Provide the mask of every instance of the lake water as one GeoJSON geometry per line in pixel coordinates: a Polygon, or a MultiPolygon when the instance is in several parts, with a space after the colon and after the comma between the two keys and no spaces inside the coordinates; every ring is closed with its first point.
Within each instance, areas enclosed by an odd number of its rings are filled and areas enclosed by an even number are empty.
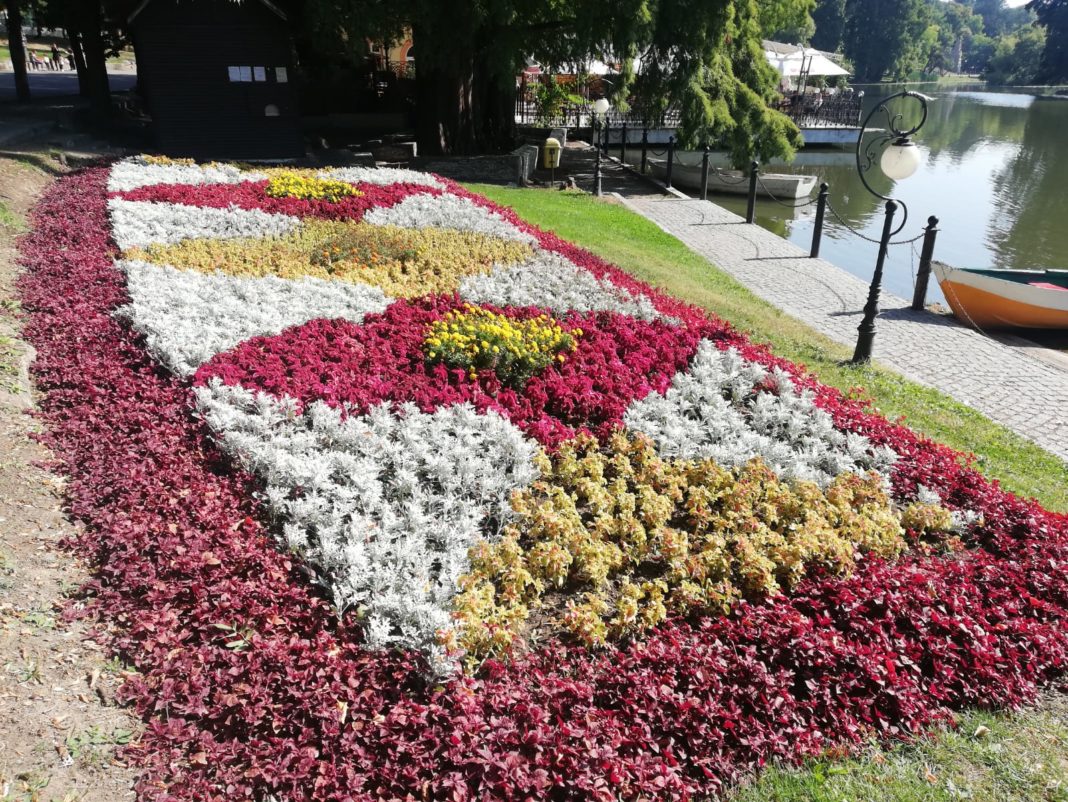
{"type": "MultiPolygon", "coordinates": [[[[935,259],[957,266],[987,268],[1068,268],[1068,100],[1036,100],[1032,95],[961,87],[953,90],[921,85],[907,87],[934,97],[927,123],[917,137],[924,161],[915,175],[894,185],[874,166],[866,175],[877,191],[908,204],[908,223],[897,239],[908,239],[920,233],[930,214],[940,219],[935,259]]],[[[868,193],[859,180],[852,148],[802,151],[791,166],[767,166],[769,171],[814,174],[831,185],[830,203],[846,224],[828,212],[820,255],[868,281],[872,277],[878,246],[853,234],[846,225],[876,240],[881,234],[885,202],[868,193]]],[[[769,200],[758,200],[757,223],[807,249],[811,242],[815,207],[798,210],[787,209],[769,200]]],[[[885,272],[884,289],[909,299],[921,243],[891,247],[885,272]]],[[[904,87],[866,87],[865,114],[883,98],[904,87]]],[[[745,197],[710,196],[716,202],[744,216],[745,197]]],[[[927,301],[945,303],[933,276],[927,301]]],[[[897,101],[901,112],[914,115],[918,103],[897,101]]],[[[683,161],[701,160],[699,154],[684,154],[683,161]]]]}

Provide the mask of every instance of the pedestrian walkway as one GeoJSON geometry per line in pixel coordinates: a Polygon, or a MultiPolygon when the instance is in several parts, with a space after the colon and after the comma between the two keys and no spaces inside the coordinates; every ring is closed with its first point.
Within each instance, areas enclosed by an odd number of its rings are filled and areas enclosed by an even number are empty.
{"type": "MultiPolygon", "coordinates": [[[[629,198],[640,197],[666,197],[671,195],[664,191],[653,181],[646,179],[623,167],[615,158],[603,157],[601,162],[602,184],[603,195],[619,194],[629,198]]],[[[561,180],[569,176],[574,177],[577,186],[588,192],[594,192],[596,152],[590,145],[580,141],[572,141],[567,143],[562,153],[561,166],[555,173],[556,179],[561,180]]],[[[548,171],[539,170],[538,177],[544,179],[548,178],[548,171]]]]}
{"type": "MultiPolygon", "coordinates": [[[[953,318],[924,311],[912,311],[907,300],[884,293],[881,300],[873,358],[908,378],[945,393],[1068,461],[1068,368],[1034,356],[1025,348],[1013,347],[958,324],[953,318]]],[[[620,194],[627,206],[653,222],[781,310],[843,345],[854,345],[869,285],[828,261],[809,258],[805,251],[759,226],[746,224],[744,219],[708,201],[650,197],[645,187],[638,197],[629,197],[625,188],[620,194]]]]}

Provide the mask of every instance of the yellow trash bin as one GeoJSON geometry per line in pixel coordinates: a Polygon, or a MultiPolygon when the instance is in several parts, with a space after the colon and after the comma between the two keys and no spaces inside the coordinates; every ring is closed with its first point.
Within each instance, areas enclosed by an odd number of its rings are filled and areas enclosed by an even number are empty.
{"type": "Polygon", "coordinates": [[[547,169],[554,169],[560,167],[561,153],[562,147],[560,141],[552,137],[548,137],[543,144],[543,167],[547,169]]]}

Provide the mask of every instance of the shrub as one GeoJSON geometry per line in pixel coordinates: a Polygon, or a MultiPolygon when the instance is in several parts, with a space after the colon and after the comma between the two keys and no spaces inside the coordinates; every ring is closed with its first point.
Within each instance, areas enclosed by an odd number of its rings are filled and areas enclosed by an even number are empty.
{"type": "Polygon", "coordinates": [[[306,220],[291,234],[281,237],[253,239],[193,239],[170,245],[159,244],[125,252],[129,258],[205,272],[220,272],[233,276],[253,278],[271,276],[290,279],[308,277],[355,282],[377,286],[391,297],[412,297],[435,292],[454,293],[464,276],[487,272],[496,264],[519,263],[534,256],[530,247],[520,242],[498,240],[478,233],[435,229],[415,230],[322,220],[306,220]]]}
{"type": "Polygon", "coordinates": [[[812,569],[843,575],[851,571],[858,553],[894,558],[904,549],[903,529],[877,474],[840,473],[824,492],[813,482],[784,483],[758,458],[733,471],[710,460],[673,461],[660,458],[648,437],[615,432],[604,449],[586,434],[564,443],[555,455],[540,457],[541,480],[512,496],[517,515],[497,544],[481,543],[472,550],[472,570],[462,581],[456,605],[461,624],[460,644],[472,661],[502,653],[529,624],[530,611],[540,609],[541,627],[549,633],[561,628],[591,647],[650,629],[670,615],[727,612],[740,598],[761,599],[791,589],[812,569]]]}

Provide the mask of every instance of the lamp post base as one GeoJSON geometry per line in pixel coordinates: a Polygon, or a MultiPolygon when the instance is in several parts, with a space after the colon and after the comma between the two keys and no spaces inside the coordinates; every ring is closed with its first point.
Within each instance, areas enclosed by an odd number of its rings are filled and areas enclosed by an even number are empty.
{"type": "Polygon", "coordinates": [[[885,218],[875,270],[864,309],[864,316],[858,328],[858,337],[852,361],[853,364],[864,364],[871,361],[875,331],[875,320],[878,313],[878,307],[885,262],[893,228],[893,221],[898,204],[892,200],[888,200],[885,207],[885,218]]]}
{"type": "Polygon", "coordinates": [[[855,348],[854,354],[851,360],[851,364],[866,364],[870,362],[873,350],[874,336],[874,331],[870,332],[859,332],[858,339],[855,348]]]}

